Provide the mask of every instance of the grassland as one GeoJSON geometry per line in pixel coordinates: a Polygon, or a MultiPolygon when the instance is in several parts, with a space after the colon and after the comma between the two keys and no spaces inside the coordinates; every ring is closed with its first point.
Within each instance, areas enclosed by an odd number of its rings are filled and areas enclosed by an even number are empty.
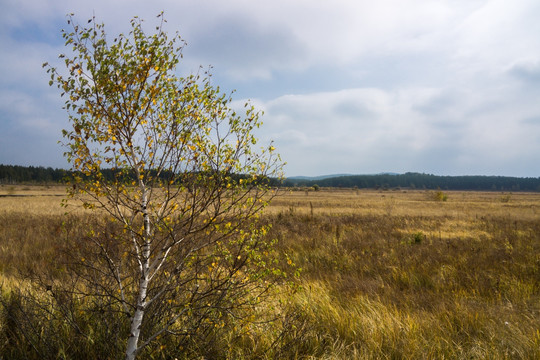
{"type": "MultiPolygon", "coordinates": [[[[281,295],[287,304],[285,320],[269,330],[256,332],[241,340],[231,335],[223,346],[228,349],[220,357],[243,358],[341,359],[540,359],[540,193],[445,192],[448,201],[439,201],[435,193],[418,190],[409,191],[322,190],[318,191],[283,191],[264,213],[263,220],[273,225],[269,235],[278,239],[278,250],[289,257],[301,270],[297,280],[301,287],[294,293],[281,295]],[[264,351],[265,345],[275,340],[270,335],[286,330],[272,349],[264,351]]],[[[38,270],[51,266],[57,242],[64,236],[61,224],[65,219],[60,201],[63,189],[52,187],[0,187],[0,273],[4,293],[24,285],[18,274],[20,270],[38,270]],[[12,195],[34,195],[20,198],[12,195]]],[[[5,315],[0,326],[0,354],[22,344],[7,337],[9,324],[5,315]]],[[[75,228],[83,226],[86,213],[74,207],[69,218],[75,228]]],[[[156,353],[155,358],[167,358],[156,353]]]]}

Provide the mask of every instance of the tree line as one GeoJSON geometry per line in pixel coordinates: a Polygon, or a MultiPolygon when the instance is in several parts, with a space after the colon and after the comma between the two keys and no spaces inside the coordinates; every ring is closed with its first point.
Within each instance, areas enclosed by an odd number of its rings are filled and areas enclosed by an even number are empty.
{"type": "Polygon", "coordinates": [[[6,165],[0,164],[0,184],[34,183],[54,183],[61,182],[67,176],[69,172],[63,169],[53,168],[52,167],[32,166],[6,165]]]}
{"type": "MultiPolygon", "coordinates": [[[[55,183],[70,182],[76,176],[83,178],[87,178],[87,176],[81,172],[76,172],[69,170],[47,167],[37,166],[39,167],[31,166],[7,165],[0,164],[0,184],[19,184],[23,183],[28,184],[55,183]]],[[[103,180],[112,181],[121,177],[128,183],[137,178],[135,172],[127,172],[116,169],[101,169],[103,180]]],[[[281,180],[276,178],[260,177],[254,182],[261,184],[263,183],[270,186],[275,187],[281,185],[281,180]]],[[[158,178],[162,180],[170,179],[174,175],[167,171],[158,172],[150,169],[149,174],[154,178],[158,178]]],[[[241,180],[247,180],[250,176],[243,174],[231,174],[228,175],[231,181],[238,182],[241,180]]],[[[177,178],[176,183],[181,184],[181,178],[177,178]]]]}
{"type": "MultiPolygon", "coordinates": [[[[399,188],[422,189],[467,190],[500,191],[540,191],[540,178],[527,177],[529,178],[497,176],[441,176],[429,174],[408,172],[404,174],[352,175],[348,176],[339,176],[330,178],[314,180],[304,179],[286,179],[281,185],[285,187],[325,187],[348,188],[377,189],[392,189],[399,188]]],[[[67,170],[49,167],[34,166],[0,165],[0,184],[30,183],[59,183],[71,177],[73,173],[67,170]]],[[[109,179],[115,178],[113,169],[103,169],[104,176],[109,179]]],[[[277,186],[281,183],[276,179],[270,179],[270,186],[277,186]]],[[[232,175],[239,179],[244,176],[238,175],[232,175]]]]}
{"type": "Polygon", "coordinates": [[[399,188],[422,189],[465,190],[500,191],[540,191],[540,178],[528,178],[497,176],[440,176],[429,174],[408,172],[404,174],[352,175],[348,176],[341,176],[316,180],[302,179],[289,179],[285,180],[284,185],[290,187],[327,187],[350,188],[393,189],[399,188]]]}

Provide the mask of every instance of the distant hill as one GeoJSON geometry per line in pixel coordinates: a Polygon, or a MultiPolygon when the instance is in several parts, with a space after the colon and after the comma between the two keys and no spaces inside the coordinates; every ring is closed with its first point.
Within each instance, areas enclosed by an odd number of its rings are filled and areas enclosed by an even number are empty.
{"type": "Polygon", "coordinates": [[[363,188],[385,189],[398,188],[427,189],[464,190],[505,191],[540,191],[540,178],[526,178],[495,176],[441,176],[419,173],[407,173],[403,174],[389,173],[384,173],[373,175],[359,175],[329,176],[317,178],[303,178],[298,177],[285,179],[284,185],[289,187],[302,186],[312,186],[316,184],[320,187],[363,188]]]}
{"type": "MultiPolygon", "coordinates": [[[[293,180],[310,181],[314,181],[327,179],[339,177],[360,176],[364,176],[364,175],[342,174],[329,174],[331,175],[311,176],[297,176],[287,177],[288,180],[293,180]]],[[[375,175],[399,175],[399,173],[387,172],[376,174],[372,174],[375,175]]]]}
{"type": "Polygon", "coordinates": [[[355,176],[351,174],[329,174],[331,175],[311,176],[296,176],[288,177],[287,179],[293,180],[312,181],[320,180],[325,179],[337,177],[351,176],[355,176]]]}

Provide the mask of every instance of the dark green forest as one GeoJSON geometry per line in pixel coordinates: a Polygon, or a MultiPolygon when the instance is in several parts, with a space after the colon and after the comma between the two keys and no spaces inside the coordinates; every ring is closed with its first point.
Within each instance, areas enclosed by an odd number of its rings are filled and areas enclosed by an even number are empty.
{"type": "Polygon", "coordinates": [[[419,173],[406,173],[404,174],[353,175],[333,177],[315,180],[303,179],[289,179],[285,180],[284,185],[290,187],[333,187],[340,188],[381,189],[385,190],[401,188],[418,189],[468,190],[497,191],[540,191],[540,178],[527,178],[496,176],[441,176],[419,173]]]}
{"type": "MultiPolygon", "coordinates": [[[[28,167],[13,165],[0,165],[0,184],[45,184],[68,182],[75,177],[85,178],[93,175],[85,175],[80,172],[73,172],[68,170],[29,166],[28,167]]],[[[129,171],[117,169],[101,169],[101,176],[108,181],[124,181],[130,183],[137,178],[133,171],[129,171]]],[[[175,183],[179,184],[183,182],[192,180],[194,175],[205,177],[202,173],[185,173],[180,177],[167,171],[163,171],[158,174],[156,171],[150,170],[150,174],[154,177],[169,181],[170,179],[175,178],[175,183]]],[[[281,186],[282,182],[278,179],[262,177],[255,180],[254,185],[264,183],[273,186],[281,186]]],[[[226,178],[238,181],[249,177],[243,174],[222,173],[226,178]]]]}
{"type": "Polygon", "coordinates": [[[0,164],[0,184],[36,183],[57,183],[62,182],[65,177],[70,173],[63,169],[54,169],[50,167],[42,167],[10,165],[4,165],[0,164]]]}
{"type": "MultiPolygon", "coordinates": [[[[400,174],[353,175],[331,177],[323,179],[312,180],[308,179],[287,179],[281,184],[286,187],[312,187],[316,188],[323,187],[369,189],[381,189],[386,190],[402,188],[415,189],[471,190],[494,191],[540,191],[540,178],[527,178],[496,176],[442,176],[420,173],[406,173],[400,174]]],[[[30,166],[0,165],[0,184],[60,183],[71,175],[69,170],[30,166]]],[[[103,174],[107,177],[112,177],[112,171],[105,170],[103,174]]],[[[277,186],[278,182],[273,180],[273,184],[277,186]]]]}

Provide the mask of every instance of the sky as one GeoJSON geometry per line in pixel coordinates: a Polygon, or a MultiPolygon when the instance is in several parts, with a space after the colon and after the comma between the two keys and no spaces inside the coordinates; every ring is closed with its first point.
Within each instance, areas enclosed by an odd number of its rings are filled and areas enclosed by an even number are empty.
{"type": "Polygon", "coordinates": [[[60,65],[58,55],[66,51],[60,29],[68,28],[66,14],[74,12],[76,20],[83,24],[94,15],[110,35],[130,31],[129,21],[134,15],[144,18],[150,33],[157,22],[156,15],[163,11],[167,20],[165,29],[172,34],[177,31],[187,43],[178,71],[184,75],[212,65],[213,83],[228,91],[236,90],[233,98],[238,105],[249,99],[264,114],[262,126],[257,134],[262,145],[272,141],[286,163],[286,176],[313,176],[331,174],[358,174],[419,172],[440,175],[493,175],[527,177],[540,177],[540,0],[274,0],[270,1],[242,0],[162,0],[144,1],[122,0],[0,0],[0,164],[69,168],[59,144],[62,129],[70,127],[58,89],[48,86],[48,76],[41,66],[43,62],[60,65]]]}

